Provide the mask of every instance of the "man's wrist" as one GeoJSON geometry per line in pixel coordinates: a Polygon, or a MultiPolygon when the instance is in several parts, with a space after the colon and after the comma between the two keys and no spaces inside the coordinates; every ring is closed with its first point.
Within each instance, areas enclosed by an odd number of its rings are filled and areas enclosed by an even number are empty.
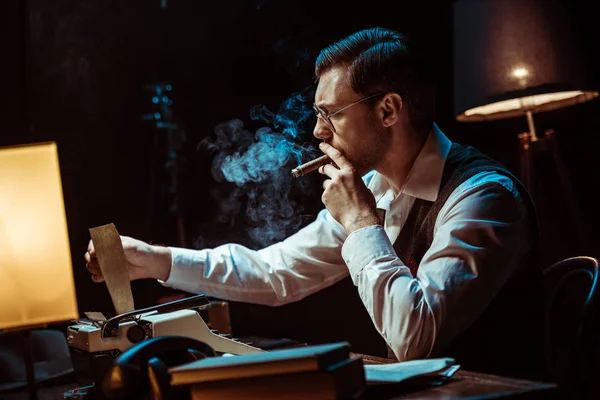
{"type": "Polygon", "coordinates": [[[157,245],[153,245],[154,254],[156,255],[155,273],[154,274],[156,279],[163,281],[167,281],[169,277],[171,272],[172,262],[172,253],[169,247],[157,245]]]}
{"type": "Polygon", "coordinates": [[[344,225],[345,230],[348,235],[357,230],[369,226],[378,225],[382,224],[378,216],[373,214],[368,214],[364,215],[360,215],[346,223],[344,225]]]}

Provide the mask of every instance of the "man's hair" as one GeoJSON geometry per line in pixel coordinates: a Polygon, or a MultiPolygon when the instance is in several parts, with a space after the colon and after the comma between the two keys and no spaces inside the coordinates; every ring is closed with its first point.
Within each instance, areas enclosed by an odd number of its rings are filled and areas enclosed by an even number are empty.
{"type": "Polygon", "coordinates": [[[375,27],[356,32],[330,45],[322,50],[317,58],[315,66],[315,74],[317,82],[323,74],[334,67],[348,66],[350,74],[350,86],[355,92],[364,96],[380,91],[397,93],[402,97],[404,105],[408,111],[411,124],[417,131],[428,132],[432,128],[435,112],[435,94],[433,82],[428,72],[430,69],[416,45],[404,35],[395,31],[379,27],[375,27]]]}

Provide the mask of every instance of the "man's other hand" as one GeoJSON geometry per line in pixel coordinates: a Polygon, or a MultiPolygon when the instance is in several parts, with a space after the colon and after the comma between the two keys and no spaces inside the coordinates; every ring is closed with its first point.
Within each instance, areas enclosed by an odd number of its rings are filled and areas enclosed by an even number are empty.
{"type": "MultiPolygon", "coordinates": [[[[148,278],[166,281],[170,273],[171,267],[171,252],[168,247],[152,245],[142,241],[126,236],[121,236],[122,244],[127,262],[127,266],[130,280],[144,279],[148,278]]],[[[104,278],[97,258],[93,242],[94,241],[90,240],[87,251],[84,256],[87,270],[92,274],[92,280],[95,282],[103,282],[104,278]]]]}

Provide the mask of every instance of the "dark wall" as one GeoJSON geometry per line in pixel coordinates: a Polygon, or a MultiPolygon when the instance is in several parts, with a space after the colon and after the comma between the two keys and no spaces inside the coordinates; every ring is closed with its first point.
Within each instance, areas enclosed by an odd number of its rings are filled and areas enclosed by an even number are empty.
{"type": "MultiPolygon", "coordinates": [[[[216,125],[234,118],[242,119],[251,132],[262,125],[248,117],[251,109],[258,104],[275,111],[286,98],[311,86],[314,61],[319,48],[357,29],[377,25],[396,28],[414,37],[431,51],[439,80],[438,124],[452,140],[473,144],[518,172],[517,134],[528,130],[525,118],[483,123],[456,123],[452,109],[452,1],[429,1],[414,2],[378,1],[354,5],[346,1],[313,1],[227,0],[216,2],[185,0],[160,0],[133,1],[103,0],[28,0],[29,30],[26,69],[22,62],[23,43],[20,25],[13,26],[8,55],[10,89],[16,100],[22,92],[23,72],[27,70],[27,128],[23,127],[23,99],[2,110],[8,133],[0,136],[0,145],[53,140],[58,143],[75,275],[80,311],[112,311],[106,287],[91,282],[83,261],[91,227],[113,222],[122,234],[157,243],[180,245],[167,168],[169,134],[141,117],[155,109],[145,85],[162,81],[172,84],[172,111],[183,145],[177,153],[179,208],[185,227],[185,246],[214,246],[231,240],[258,248],[247,234],[248,218],[243,215],[244,194],[237,193],[239,212],[220,208],[224,199],[231,199],[236,187],[214,179],[211,170],[214,155],[198,144],[213,138],[216,125]]],[[[588,241],[584,250],[575,242],[568,224],[556,232],[564,246],[553,247],[552,260],[580,252],[598,256],[598,216],[594,194],[600,176],[596,164],[599,103],[594,102],[535,117],[539,131],[554,128],[579,202],[588,241]]],[[[311,177],[289,189],[304,224],[321,208],[318,178],[311,177]]],[[[133,282],[137,307],[153,304],[166,291],[154,282],[133,282]]],[[[581,5],[581,28],[591,45],[595,39],[592,14],[581,5]]],[[[309,129],[296,139],[300,143],[315,144],[309,129]]]]}
{"type": "Polygon", "coordinates": [[[3,60],[1,69],[4,79],[2,94],[0,98],[0,120],[3,121],[2,134],[0,134],[2,144],[18,141],[24,131],[26,94],[25,87],[25,35],[26,30],[23,25],[25,10],[17,0],[3,2],[0,9],[1,23],[0,47],[3,53],[3,60]]]}

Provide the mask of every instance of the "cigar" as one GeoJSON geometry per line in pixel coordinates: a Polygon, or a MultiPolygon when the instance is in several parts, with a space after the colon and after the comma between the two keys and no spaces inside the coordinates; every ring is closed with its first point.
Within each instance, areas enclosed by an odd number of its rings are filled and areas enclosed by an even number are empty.
{"type": "Polygon", "coordinates": [[[331,160],[328,155],[324,155],[299,166],[291,171],[293,177],[299,177],[307,174],[313,171],[318,169],[318,168],[331,162],[331,160]]]}

